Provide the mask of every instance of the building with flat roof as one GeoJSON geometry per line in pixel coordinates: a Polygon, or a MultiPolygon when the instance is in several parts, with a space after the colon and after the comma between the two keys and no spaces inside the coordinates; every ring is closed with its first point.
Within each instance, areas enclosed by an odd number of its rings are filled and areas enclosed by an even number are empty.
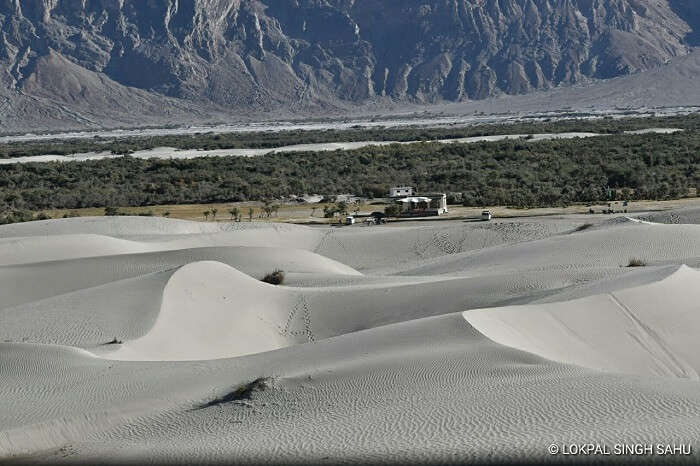
{"type": "Polygon", "coordinates": [[[410,196],[414,196],[414,188],[409,186],[400,186],[398,187],[392,187],[390,190],[389,197],[394,198],[410,196]]]}
{"type": "Polygon", "coordinates": [[[442,193],[432,193],[420,196],[410,196],[394,199],[394,202],[399,205],[400,211],[399,217],[411,217],[434,216],[443,214],[448,212],[446,194],[442,193]]]}

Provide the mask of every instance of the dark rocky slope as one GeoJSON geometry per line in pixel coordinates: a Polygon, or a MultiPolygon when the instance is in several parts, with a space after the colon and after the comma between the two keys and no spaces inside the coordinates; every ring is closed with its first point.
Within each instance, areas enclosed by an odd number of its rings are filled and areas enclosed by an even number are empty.
{"type": "Polygon", "coordinates": [[[685,55],[697,40],[698,13],[688,0],[155,0],[0,0],[0,123],[4,128],[73,125],[114,125],[214,119],[232,115],[277,111],[313,113],[341,109],[358,103],[377,102],[426,103],[480,99],[500,94],[522,94],[597,78],[606,79],[656,67],[675,57],[685,55]]]}

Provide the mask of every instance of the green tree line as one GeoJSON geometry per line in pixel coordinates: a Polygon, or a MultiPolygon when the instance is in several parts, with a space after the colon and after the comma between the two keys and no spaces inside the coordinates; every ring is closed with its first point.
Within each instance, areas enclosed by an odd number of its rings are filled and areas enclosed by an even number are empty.
{"type": "Polygon", "coordinates": [[[190,150],[197,149],[207,150],[249,148],[273,148],[287,145],[320,143],[364,141],[426,141],[491,135],[575,132],[593,132],[607,134],[614,134],[653,127],[679,128],[689,130],[700,130],[700,113],[680,116],[614,119],[609,117],[595,119],[575,118],[552,121],[526,121],[505,123],[473,124],[466,126],[446,126],[431,128],[422,127],[374,128],[354,128],[338,130],[299,130],[271,132],[223,133],[219,134],[211,132],[190,134],[112,138],[103,138],[13,142],[0,145],[0,158],[9,158],[50,154],[61,155],[89,152],[109,152],[122,155],[158,147],[171,147],[190,150]]]}
{"type": "Polygon", "coordinates": [[[666,199],[684,196],[699,185],[700,131],[689,131],[675,134],[619,135],[589,138],[533,142],[518,140],[470,144],[417,143],[408,145],[372,146],[350,151],[285,153],[253,157],[207,157],[184,160],[141,160],[129,156],[88,162],[14,164],[0,167],[0,207],[4,210],[38,210],[63,208],[228,202],[273,199],[293,194],[316,193],[332,195],[346,193],[375,197],[385,196],[390,185],[413,185],[421,192],[433,191],[462,193],[466,205],[507,205],[521,207],[550,206],[607,199],[611,190],[623,190],[632,199],[666,199]]]}

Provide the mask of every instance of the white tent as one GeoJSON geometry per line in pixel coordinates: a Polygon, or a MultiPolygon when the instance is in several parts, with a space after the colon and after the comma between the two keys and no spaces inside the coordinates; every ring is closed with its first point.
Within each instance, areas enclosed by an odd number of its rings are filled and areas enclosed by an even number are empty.
{"type": "Polygon", "coordinates": [[[431,199],[427,197],[408,197],[397,200],[400,202],[407,203],[416,203],[425,202],[430,203],[431,199]]]}

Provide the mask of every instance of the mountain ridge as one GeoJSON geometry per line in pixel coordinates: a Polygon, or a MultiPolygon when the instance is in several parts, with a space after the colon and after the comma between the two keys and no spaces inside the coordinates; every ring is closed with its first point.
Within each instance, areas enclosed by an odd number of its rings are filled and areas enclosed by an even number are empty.
{"type": "Polygon", "coordinates": [[[79,125],[95,125],[154,124],[188,119],[211,120],[279,112],[302,114],[338,112],[364,104],[428,104],[471,101],[502,95],[517,95],[600,79],[618,77],[652,69],[690,52],[698,37],[698,15],[687,0],[252,0],[159,0],[145,3],[134,0],[85,0],[78,3],[66,0],[0,0],[0,122],[5,126],[52,127],[64,120],[79,125]]]}

